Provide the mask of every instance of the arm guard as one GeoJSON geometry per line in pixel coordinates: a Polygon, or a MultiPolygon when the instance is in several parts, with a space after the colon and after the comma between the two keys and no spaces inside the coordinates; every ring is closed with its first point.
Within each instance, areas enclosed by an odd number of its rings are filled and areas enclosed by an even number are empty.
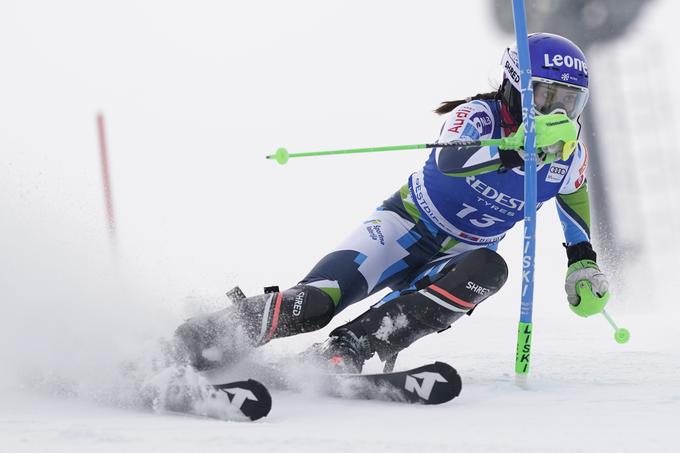
{"type": "Polygon", "coordinates": [[[567,245],[572,245],[577,243],[590,241],[590,221],[589,200],[587,186],[586,182],[576,191],[569,194],[558,194],[556,198],[558,212],[563,229],[567,245]]]}

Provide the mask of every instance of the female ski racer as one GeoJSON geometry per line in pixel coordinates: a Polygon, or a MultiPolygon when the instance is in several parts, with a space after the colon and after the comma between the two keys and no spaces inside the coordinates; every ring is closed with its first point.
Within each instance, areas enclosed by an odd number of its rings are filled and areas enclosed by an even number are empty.
{"type": "MultiPolygon", "coordinates": [[[[451,324],[497,292],[507,280],[507,264],[495,250],[507,231],[523,217],[524,197],[523,152],[492,147],[466,147],[444,146],[433,149],[423,167],[411,175],[407,183],[389,198],[335,250],[323,257],[297,285],[281,292],[276,286],[257,296],[247,298],[241,294],[229,308],[187,320],[175,333],[184,356],[198,371],[228,364],[249,349],[279,338],[320,329],[345,308],[387,287],[392,291],[356,319],[333,330],[324,342],[315,344],[304,354],[340,372],[360,372],[365,361],[377,353],[384,362],[421,337],[449,328],[451,324]]],[[[609,283],[598,267],[589,234],[589,200],[585,173],[589,154],[582,144],[572,154],[560,153],[562,142],[556,147],[538,149],[537,208],[554,197],[564,232],[568,268],[565,286],[568,302],[583,317],[598,311],[582,303],[575,285],[585,279],[598,300],[605,302],[609,283]]],[[[588,70],[584,54],[572,41],[553,34],[539,33],[529,36],[535,115],[561,114],[576,122],[588,99],[588,70]]],[[[459,139],[477,140],[512,136],[521,125],[522,120],[517,51],[509,47],[502,56],[503,80],[498,90],[461,101],[444,102],[435,112],[447,115],[437,144],[459,139]]]]}

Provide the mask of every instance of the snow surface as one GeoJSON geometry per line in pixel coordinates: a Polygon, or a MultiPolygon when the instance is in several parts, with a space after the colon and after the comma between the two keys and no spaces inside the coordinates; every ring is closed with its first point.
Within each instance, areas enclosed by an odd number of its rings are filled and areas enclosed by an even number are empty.
{"type": "Polygon", "coordinates": [[[18,393],[3,394],[3,406],[0,412],[0,433],[5,451],[187,451],[289,451],[294,452],[333,451],[404,451],[454,450],[494,452],[523,451],[533,452],[620,451],[627,452],[672,451],[680,406],[680,358],[677,350],[659,350],[655,343],[670,341],[661,334],[653,340],[642,332],[653,333],[650,325],[659,325],[658,319],[639,319],[629,325],[638,337],[624,348],[606,340],[604,320],[592,322],[577,335],[564,331],[560,319],[541,319],[534,342],[536,347],[528,390],[515,386],[512,372],[513,358],[508,349],[514,338],[513,327],[502,318],[487,316],[473,328],[468,326],[435,341],[421,342],[401,357],[399,366],[415,365],[427,360],[441,359],[454,364],[462,374],[464,387],[461,397],[441,406],[416,406],[382,402],[350,401],[286,392],[273,392],[274,406],[268,418],[254,423],[225,422],[172,415],[155,415],[135,410],[118,409],[87,401],[49,397],[28,389],[18,393]]]}
{"type": "MultiPolygon", "coordinates": [[[[206,0],[188,3],[151,1],[6,1],[0,14],[0,53],[3,59],[0,150],[0,452],[172,452],[307,451],[624,452],[668,452],[678,448],[674,429],[680,422],[680,368],[677,246],[670,235],[678,225],[677,187],[666,179],[654,179],[653,187],[637,186],[647,217],[663,212],[663,221],[644,224],[646,240],[627,251],[628,261],[607,263],[605,270],[614,280],[610,314],[633,334],[629,344],[617,345],[604,318],[579,319],[569,311],[563,291],[564,261],[559,223],[550,203],[539,213],[532,369],[526,390],[515,386],[513,371],[520,285],[521,230],[512,231],[499,249],[511,267],[509,281],[500,293],[443,333],[424,338],[399,356],[398,369],[442,359],[459,369],[464,387],[460,398],[436,407],[344,400],[274,391],[271,416],[254,423],[226,422],[152,413],[139,408],[139,395],[128,378],[130,369],[147,374],[159,338],[167,337],[184,317],[226,306],[224,291],[238,283],[248,295],[269,284],[291,285],[401,184],[424,160],[419,152],[301,160],[282,167],[261,158],[283,145],[291,151],[421,142],[436,137],[441,121],[430,112],[439,102],[487,90],[498,81],[500,50],[514,38],[494,32],[487,4],[480,2],[377,2],[256,1],[240,4],[206,0]],[[110,244],[105,228],[93,113],[100,109],[106,114],[117,225],[116,242],[110,244]]],[[[644,60],[648,47],[664,57],[654,62],[657,80],[671,80],[678,73],[674,34],[675,1],[655,2],[622,45],[593,49],[590,66],[617,58],[627,106],[648,102],[663,110],[680,102],[676,83],[635,85],[628,59],[644,60]]],[[[327,329],[268,344],[261,353],[271,359],[299,351],[367,308],[374,298],[340,313],[327,329]]],[[[635,116],[635,126],[672,138],[679,133],[671,112],[665,124],[635,116]]],[[[642,229],[626,198],[615,215],[629,239],[642,229]]],[[[630,175],[617,168],[611,184],[627,185],[630,175]]],[[[604,135],[623,135],[619,124],[605,123],[604,135]]],[[[610,104],[601,101],[597,114],[612,116],[610,104]]],[[[381,365],[374,358],[366,370],[377,371],[381,365]]],[[[649,171],[662,165],[652,160],[649,171]]]]}

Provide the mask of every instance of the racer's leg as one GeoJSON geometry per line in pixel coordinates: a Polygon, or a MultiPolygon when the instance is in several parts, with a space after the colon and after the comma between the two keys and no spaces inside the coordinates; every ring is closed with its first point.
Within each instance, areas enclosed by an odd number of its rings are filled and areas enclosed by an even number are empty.
{"type": "Polygon", "coordinates": [[[276,338],[289,336],[322,328],[342,309],[384,288],[410,279],[413,273],[439,253],[447,237],[430,226],[414,220],[404,211],[399,192],[373,213],[372,217],[355,230],[337,249],[323,258],[298,285],[288,289],[247,298],[221,311],[190,319],[177,329],[177,335],[187,352],[190,362],[198,368],[203,369],[221,365],[228,359],[240,356],[242,352],[276,338]]]}
{"type": "Polygon", "coordinates": [[[445,257],[428,265],[416,278],[408,288],[391,293],[354,320],[333,330],[325,343],[316,347],[318,352],[337,363],[347,358],[352,362],[350,368],[360,369],[364,361],[377,353],[382,360],[386,360],[423,336],[446,329],[464,314],[469,313],[480,303],[497,292],[507,280],[507,266],[502,257],[489,248],[480,248],[452,257],[445,257]]]}

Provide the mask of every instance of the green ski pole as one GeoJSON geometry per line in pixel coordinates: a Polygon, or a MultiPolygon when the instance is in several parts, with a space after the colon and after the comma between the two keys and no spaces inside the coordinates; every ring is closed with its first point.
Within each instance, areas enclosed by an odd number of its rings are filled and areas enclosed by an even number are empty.
{"type": "Polygon", "coordinates": [[[506,144],[507,139],[491,139],[487,140],[459,140],[443,143],[424,144],[402,145],[375,147],[346,149],[293,153],[289,153],[286,148],[281,147],[273,154],[265,156],[268,159],[274,160],[282,165],[287,163],[290,158],[321,156],[348,154],[371,153],[407,150],[412,150],[429,149],[448,146],[465,147],[496,146],[502,146],[506,144]]]}
{"type": "MultiPolygon", "coordinates": [[[[456,147],[460,148],[493,146],[498,147],[499,151],[510,150],[518,150],[524,148],[525,134],[523,124],[514,135],[497,139],[475,140],[466,139],[449,141],[444,143],[418,144],[345,149],[294,153],[289,153],[286,148],[280,148],[273,154],[265,156],[267,159],[274,160],[280,164],[286,164],[292,158],[349,154],[387,152],[405,150],[416,150],[446,147],[456,147]]],[[[578,130],[575,123],[562,114],[548,114],[536,118],[536,147],[541,148],[554,145],[555,143],[562,142],[561,158],[567,160],[578,144],[577,138],[578,130]]]]}

